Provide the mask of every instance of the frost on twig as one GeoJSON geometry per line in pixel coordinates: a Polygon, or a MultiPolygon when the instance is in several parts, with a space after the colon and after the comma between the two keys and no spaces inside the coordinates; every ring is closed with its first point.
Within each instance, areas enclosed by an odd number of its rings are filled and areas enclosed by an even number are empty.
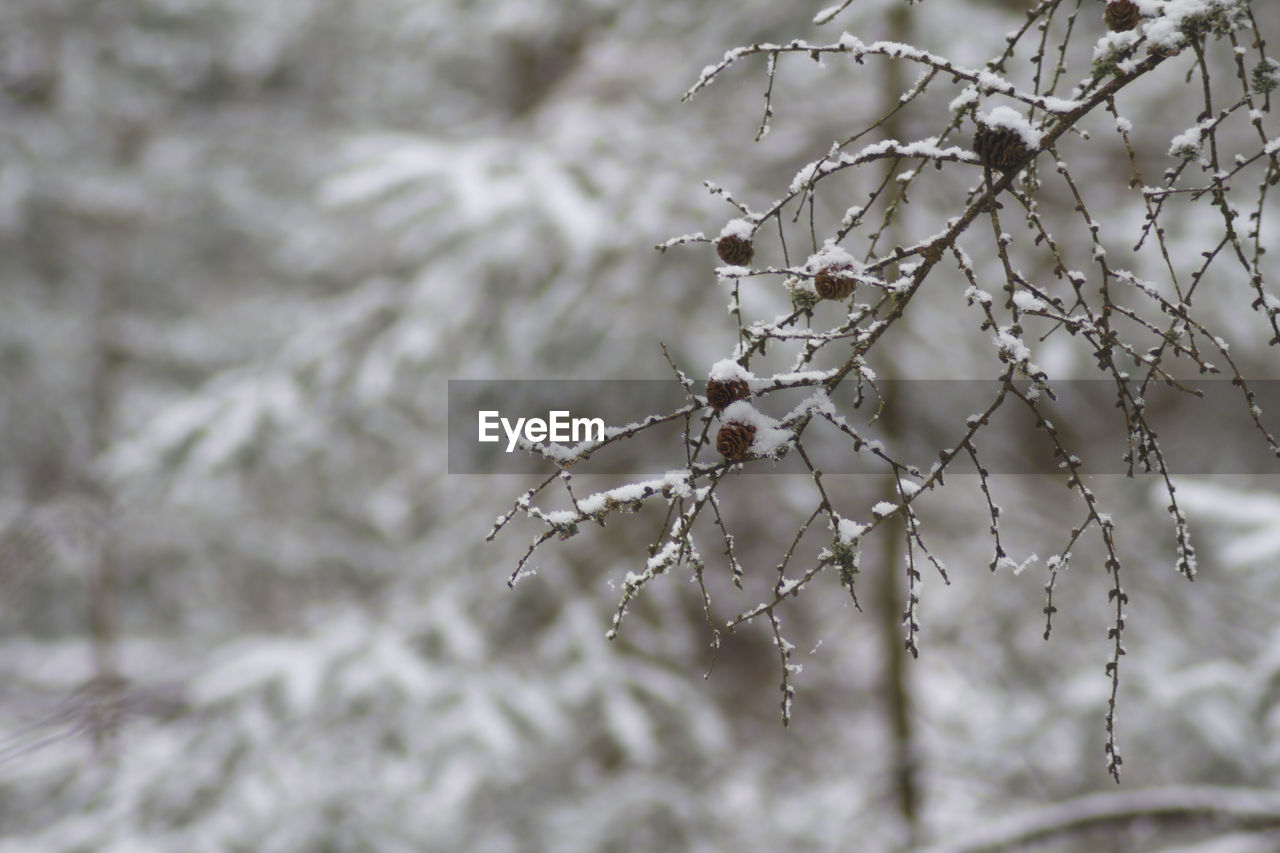
{"type": "MultiPolygon", "coordinates": [[[[775,121],[775,85],[790,56],[904,63],[922,73],[882,115],[864,115],[844,142],[814,141],[813,154],[773,200],[750,204],[715,183],[706,186],[731,207],[725,221],[658,245],[660,249],[711,242],[703,233],[718,233],[716,280],[732,288],[737,344],[717,365],[671,365],[689,401],[685,407],[609,431],[604,446],[683,418],[683,443],[666,474],[588,495],[568,494],[569,509],[542,509],[558,479],[554,474],[519,498],[494,531],[523,514],[541,528],[512,579],[542,544],[649,505],[656,526],[647,555],[625,578],[608,637],[618,636],[631,603],[662,578],[683,572],[697,582],[713,644],[724,634],[763,622],[779,657],[783,723],[791,722],[797,672],[781,617],[788,602],[817,590],[845,589],[856,606],[862,544],[880,533],[901,537],[905,562],[904,649],[920,655],[923,566],[949,583],[948,571],[925,537],[929,495],[945,494],[949,474],[976,474],[992,548],[989,569],[1017,576],[1038,560],[1009,556],[997,488],[984,459],[983,436],[1006,410],[1029,419],[1082,513],[1044,560],[1044,637],[1052,636],[1057,585],[1085,538],[1099,546],[1109,611],[1105,756],[1107,772],[1120,780],[1117,719],[1128,605],[1118,522],[1103,506],[1085,474],[1089,447],[1046,413],[1058,384],[1042,354],[1047,342],[1077,350],[1111,389],[1126,448],[1123,474],[1155,476],[1169,502],[1178,572],[1191,581],[1197,568],[1186,514],[1177,500],[1171,461],[1146,411],[1148,389],[1160,384],[1194,396],[1184,373],[1225,374],[1239,391],[1240,411],[1264,444],[1280,456],[1280,445],[1240,364],[1204,304],[1211,275],[1252,298],[1252,324],[1280,346],[1280,300],[1264,276],[1262,226],[1265,198],[1280,178],[1280,142],[1267,134],[1270,95],[1280,77],[1244,0],[1148,5],[1134,29],[1100,38],[1087,65],[1071,66],[1068,43],[1083,36],[1071,4],[1042,0],[984,68],[973,68],[911,45],[843,36],[828,42],[759,43],[732,49],[698,75],[685,100],[754,57],[763,58],[764,112],[755,136],[761,140],[775,121]],[[962,290],[968,306],[947,331],[958,351],[981,348],[996,390],[959,422],[940,425],[931,460],[913,459],[872,435],[872,427],[895,401],[883,397],[874,364],[885,363],[889,334],[921,305],[962,290]],[[789,459],[809,485],[775,561],[742,550],[723,500],[748,485],[739,475],[779,464],[789,459]],[[1129,85],[1148,76],[1176,85],[1190,72],[1202,92],[1186,130],[1167,143],[1168,158],[1152,160],[1136,153],[1142,130],[1118,111],[1129,85]],[[1093,117],[1107,117],[1115,149],[1128,163],[1135,229],[1122,234],[1101,225],[1115,189],[1070,162],[1069,151],[1093,117]],[[861,506],[837,505],[813,445],[818,436],[839,440],[843,454],[890,476],[893,492],[861,506]],[[733,618],[716,618],[708,577],[722,568],[743,595],[744,579],[771,567],[769,594],[732,607],[733,618]],[[1197,264],[1173,244],[1164,221],[1194,206],[1215,219],[1197,264]],[[905,216],[909,196],[933,174],[968,187],[934,202],[937,221],[905,216]],[[789,299],[789,312],[745,317],[744,291],[789,299]],[[911,109],[920,138],[862,140],[911,109]],[[699,375],[737,390],[714,406],[699,390],[699,375]],[[1133,269],[1129,255],[1145,250],[1159,279],[1133,269]],[[864,195],[850,197],[850,175],[872,175],[864,195]],[[1223,88],[1209,77],[1224,66],[1237,79],[1223,88]],[[1051,50],[1047,34],[1065,16],[1061,42],[1051,50]],[[1030,63],[1025,83],[1009,67],[1020,58],[1030,63]],[[1065,217],[1045,208],[1049,198],[1070,205],[1065,217]],[[941,114],[921,106],[930,98],[950,104],[941,114]],[[1179,54],[1195,58],[1191,66],[1169,64],[1179,54]]],[[[814,22],[827,23],[849,5],[846,1],[819,12],[814,22]]],[[[563,467],[577,459],[548,459],[563,467]]]]}

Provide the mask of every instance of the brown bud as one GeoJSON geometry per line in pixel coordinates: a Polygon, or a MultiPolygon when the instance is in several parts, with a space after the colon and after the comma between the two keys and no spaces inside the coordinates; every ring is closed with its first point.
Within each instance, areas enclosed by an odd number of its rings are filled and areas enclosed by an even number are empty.
{"type": "Polygon", "coordinates": [[[724,381],[709,379],[706,385],[706,396],[709,404],[717,411],[722,410],[734,402],[747,398],[750,394],[747,382],[742,379],[735,379],[724,381]]]}
{"type": "Polygon", "coordinates": [[[1104,15],[1105,22],[1110,31],[1121,32],[1132,30],[1138,25],[1141,15],[1137,5],[1131,0],[1110,0],[1106,7],[1104,15]]]}
{"type": "Polygon", "coordinates": [[[756,429],[754,425],[736,421],[732,421],[721,426],[717,434],[716,443],[716,450],[729,461],[736,462],[745,459],[754,440],[756,429]]]}
{"type": "Polygon", "coordinates": [[[752,240],[732,234],[720,237],[715,243],[717,254],[725,264],[735,266],[746,266],[751,262],[754,252],[752,240]]]}
{"type": "Polygon", "coordinates": [[[847,274],[848,267],[827,267],[818,272],[814,280],[814,287],[820,299],[841,300],[848,298],[854,291],[856,287],[856,281],[852,276],[847,274]]]}

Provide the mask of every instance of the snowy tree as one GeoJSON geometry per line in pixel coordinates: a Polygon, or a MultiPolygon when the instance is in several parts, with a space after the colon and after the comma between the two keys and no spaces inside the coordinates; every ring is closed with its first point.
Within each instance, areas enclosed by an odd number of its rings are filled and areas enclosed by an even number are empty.
{"type": "MultiPolygon", "coordinates": [[[[1075,514],[1044,561],[1043,636],[1053,632],[1058,578],[1073,561],[1098,564],[1108,578],[1106,768],[1120,781],[1116,721],[1129,604],[1116,521],[1084,474],[1088,447],[1070,434],[1095,427],[1049,417],[1056,386],[1033,342],[1067,368],[1091,360],[1110,383],[1124,441],[1123,471],[1159,477],[1172,523],[1176,571],[1191,581],[1198,562],[1166,452],[1148,413],[1148,399],[1161,384],[1198,397],[1192,377],[1225,373],[1238,391],[1239,413],[1273,457],[1280,453],[1241,354],[1257,339],[1280,345],[1280,303],[1268,284],[1264,233],[1267,192],[1280,178],[1279,148],[1265,125],[1276,75],[1257,20],[1248,2],[1111,2],[1100,12],[1107,32],[1083,50],[1076,30],[1080,9],[1048,0],[1032,7],[999,54],[976,66],[899,39],[866,42],[847,31],[835,39],[756,43],[732,49],[698,76],[686,99],[756,56],[765,65],[764,102],[756,140],[771,132],[781,67],[795,55],[819,62],[904,62],[919,69],[914,82],[799,169],[783,192],[756,206],[736,191],[710,185],[736,212],[710,239],[701,232],[665,241],[659,249],[710,242],[720,260],[716,279],[731,292],[738,344],[699,378],[670,363],[689,401],[678,409],[607,431],[605,439],[564,448],[526,440],[525,447],[560,467],[518,498],[490,535],[525,514],[543,526],[511,578],[516,583],[538,548],[649,501],[665,506],[642,568],[626,575],[609,636],[616,637],[634,600],[661,576],[683,570],[698,584],[712,644],[754,620],[766,622],[780,666],[783,723],[792,717],[797,644],[784,633],[780,616],[790,601],[833,578],[856,598],[863,543],[879,527],[901,540],[906,598],[901,618],[906,650],[918,657],[922,572],[930,565],[947,585],[952,578],[924,536],[921,506],[966,462],[976,474],[992,541],[991,570],[1019,575],[1039,557],[1013,558],[985,460],[984,433],[1007,408],[1025,409],[1076,497],[1075,514]],[[883,417],[890,438],[917,427],[893,416],[894,400],[879,387],[881,346],[925,301],[961,315],[953,296],[962,289],[978,336],[994,346],[996,388],[921,458],[909,458],[870,430],[883,417]],[[707,539],[724,555],[723,570],[739,588],[761,572],[744,566],[729,503],[739,467],[775,463],[797,455],[813,487],[807,500],[787,495],[798,526],[775,542],[776,568],[760,602],[726,618],[716,612],[707,539]],[[673,421],[683,421],[685,449],[665,476],[584,495],[571,489],[569,470],[611,445],[673,421]],[[1151,157],[1150,125],[1122,114],[1124,97],[1177,72],[1199,83],[1198,117],[1151,157]],[[829,474],[811,460],[812,433],[824,428],[847,438],[849,452],[878,458],[888,478],[887,494],[864,497],[860,507],[833,498],[829,474]],[[1097,116],[1104,116],[1126,167],[1131,204],[1102,211],[1084,166],[1097,116]],[[1180,216],[1208,237],[1187,246],[1168,234],[1180,216]],[[935,194],[924,217],[907,209],[911,192],[935,194]],[[1251,315],[1253,329],[1218,322],[1241,307],[1251,315]],[[841,407],[832,396],[849,383],[858,386],[852,406],[841,407]],[[763,291],[770,282],[791,301],[781,312],[763,291]],[[798,401],[770,404],[798,387],[812,392],[798,401]],[[944,183],[956,171],[980,178],[965,184],[944,183]],[[1130,253],[1121,264],[1109,260],[1123,245],[1130,253]],[[1025,226],[1021,239],[1010,232],[1010,218],[1025,226]]],[[[900,766],[898,802],[909,824],[915,820],[914,785],[908,759],[900,766]]],[[[884,357],[891,375],[906,361],[899,346],[884,357]]],[[[828,23],[852,4],[821,11],[814,23],[828,23]]],[[[899,36],[910,29],[900,6],[892,17],[899,36]]],[[[962,350],[949,335],[941,346],[962,350]]]]}
{"type": "MultiPolygon", "coordinates": [[[[1058,114],[981,88],[993,74],[1035,97],[1068,99],[1101,39],[1151,69],[1115,96],[1137,164],[1151,169],[1166,245],[1179,279],[1224,219],[1211,191],[1183,204],[1233,156],[1256,142],[1246,107],[1204,131],[1205,173],[1193,158],[1164,186],[1170,142],[1200,120],[1168,106],[1187,70],[1212,80],[1215,112],[1240,97],[1231,37],[1252,87],[1270,79],[1248,29],[1198,38],[1170,58],[1106,33],[1101,4],[1017,3],[859,0],[818,25],[816,11],[754,0],[727,8],[585,0],[478,4],[401,0],[102,4],[63,0],[4,6],[2,227],[0,565],[4,595],[0,850],[898,849],[935,840],[1088,844],[1091,830],[1143,849],[1142,823],[1175,814],[1263,833],[1271,806],[1211,786],[1272,787],[1277,770],[1266,659],[1270,578],[1261,564],[1238,589],[1206,568],[1191,591],[1168,584],[1168,525],[1144,512],[1151,486],[1082,480],[1114,520],[1134,608],[1121,710],[1159,723],[1125,728],[1127,800],[1098,801],[1100,725],[1110,691],[1099,654],[1111,617],[1096,607],[1101,521],[1093,522],[1054,585],[1053,643],[1043,643],[1044,561],[984,571],[987,496],[973,476],[910,495],[910,474],[820,478],[839,522],[820,512],[782,578],[773,567],[813,505],[814,476],[747,479],[725,465],[716,492],[744,577],[738,592],[713,523],[704,542],[704,584],[645,584],[609,643],[612,610],[668,508],[658,489],[631,515],[537,553],[540,571],[508,592],[502,584],[530,541],[509,531],[484,544],[496,507],[529,485],[520,478],[447,475],[446,379],[670,377],[659,339],[690,380],[690,422],[702,426],[705,374],[745,380],[753,396],[732,409],[767,438],[784,391],[763,393],[808,342],[882,302],[792,372],[818,372],[865,327],[900,312],[851,378],[989,377],[1001,351],[952,251],[945,285],[893,303],[887,290],[918,257],[875,263],[991,194],[960,239],[991,313],[1050,375],[1082,375],[1094,357],[1069,345],[1098,324],[1037,340],[1063,314],[1086,313],[1104,270],[1047,152],[1017,171],[984,170],[973,158],[974,119],[1013,106],[1044,143],[1058,114]],[[920,661],[904,661],[900,615],[908,534],[948,559],[952,588],[920,600],[920,661]],[[877,129],[814,167],[786,212],[751,222],[804,165],[884,115],[920,72],[934,78],[877,129]],[[719,274],[711,240],[652,251],[684,230],[716,235],[729,219],[751,228],[753,265],[719,274]],[[1080,306],[1053,273],[1054,256],[1021,232],[1027,201],[1089,284],[1080,306]],[[854,293],[802,307],[822,270],[805,266],[813,255],[860,267],[854,293]],[[826,173],[826,167],[889,136],[905,146],[938,134],[954,119],[957,127],[929,147],[826,173]],[[777,45],[738,55],[690,105],[678,103],[704,62],[733,45],[777,45]],[[807,586],[728,633],[724,624],[826,558],[807,586]],[[782,638],[794,725],[776,724],[782,638]],[[1058,83],[1053,50],[1028,67],[1042,22],[1046,46],[1067,45],[1058,83]],[[821,254],[854,203],[867,209],[843,242],[821,254]],[[924,50],[980,77],[961,81],[921,60],[924,50]],[[985,232],[994,215],[1013,237],[1002,252],[985,232]],[[914,46],[894,58],[868,50],[880,38],[914,46]],[[983,64],[1025,23],[1002,68],[983,64]],[[1235,628],[1223,636],[1185,629],[1225,621],[1235,628]],[[922,156],[955,148],[938,173],[922,156]],[[865,616],[838,581],[845,567],[865,616]],[[979,101],[947,106],[973,83],[979,101]],[[772,113],[758,144],[766,89],[772,113]]],[[[1052,142],[1070,165],[1104,244],[1143,218],[1126,202],[1129,151],[1104,103],[1052,142]]],[[[1006,558],[1017,563],[1062,537],[1061,484],[990,475],[1006,558]]],[[[1231,246],[1213,259],[1225,292],[1194,301],[1193,317],[1222,336],[1249,382],[1271,362],[1231,246]]],[[[1167,269],[1136,256],[1115,304],[1154,317],[1141,283],[1173,305],[1167,269]]],[[[1265,156],[1228,181],[1230,205],[1271,167],[1265,156]]],[[[1138,38],[1159,39],[1160,10],[1147,8],[1138,38]]],[[[1114,346],[1154,334],[1131,319],[1114,346]]],[[[1260,32],[1274,31],[1275,11],[1253,3],[1260,32]]],[[[1121,78],[1106,69],[1079,101],[1121,78]]],[[[1012,339],[999,372],[1024,364],[1012,339]]],[[[1187,324],[1199,354],[1215,345],[1187,324]]]]}

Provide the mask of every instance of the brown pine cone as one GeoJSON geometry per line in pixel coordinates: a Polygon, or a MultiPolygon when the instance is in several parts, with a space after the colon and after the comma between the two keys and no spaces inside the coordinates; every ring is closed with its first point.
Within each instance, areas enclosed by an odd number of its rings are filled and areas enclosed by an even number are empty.
{"type": "Polygon", "coordinates": [[[1105,23],[1110,30],[1116,32],[1130,31],[1138,25],[1141,15],[1137,5],[1131,0],[1108,0],[1104,15],[1105,23]]]}
{"type": "Polygon", "coordinates": [[[750,394],[747,382],[742,379],[735,379],[724,381],[709,379],[706,385],[706,396],[709,404],[717,411],[721,411],[733,402],[747,398],[750,394]]]}
{"type": "Polygon", "coordinates": [[[820,299],[841,300],[848,298],[854,291],[856,287],[856,281],[853,277],[843,274],[848,268],[838,267],[827,267],[818,272],[814,280],[814,287],[820,299]]]}
{"type": "Polygon", "coordinates": [[[993,127],[980,123],[973,142],[973,146],[983,165],[1001,171],[1008,171],[1022,165],[1030,152],[1021,135],[1016,131],[1006,127],[993,127]]]}
{"type": "Polygon", "coordinates": [[[716,443],[716,449],[728,461],[736,462],[745,459],[754,440],[756,429],[754,425],[736,421],[732,421],[721,426],[717,434],[716,443]]]}
{"type": "Polygon", "coordinates": [[[752,240],[731,234],[719,238],[715,243],[717,255],[725,264],[735,266],[747,266],[752,259],[754,252],[752,240]]]}

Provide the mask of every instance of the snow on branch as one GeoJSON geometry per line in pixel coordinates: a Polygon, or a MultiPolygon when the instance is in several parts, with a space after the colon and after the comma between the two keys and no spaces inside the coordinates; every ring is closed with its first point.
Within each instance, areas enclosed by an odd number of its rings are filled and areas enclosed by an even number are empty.
{"type": "Polygon", "coordinates": [[[954,80],[971,82],[984,95],[1003,95],[1049,113],[1066,114],[1079,107],[1079,101],[1025,92],[1006,79],[990,71],[959,66],[945,57],[905,44],[886,41],[878,41],[868,45],[846,32],[837,43],[815,44],[796,39],[786,44],[760,43],[728,50],[719,63],[705,67],[695,82],[684,94],[683,100],[689,100],[723,72],[743,58],[764,53],[775,61],[778,55],[786,53],[801,53],[816,58],[824,54],[848,54],[860,66],[866,56],[881,56],[914,62],[951,76],[954,80]]]}
{"type": "MultiPolygon", "coordinates": [[[[561,469],[518,499],[493,532],[522,514],[542,527],[515,574],[539,545],[625,509],[657,522],[645,560],[625,577],[609,636],[616,637],[629,606],[649,585],[682,569],[697,582],[713,644],[727,633],[762,626],[779,658],[783,722],[790,723],[798,668],[780,618],[791,601],[822,588],[842,589],[858,601],[862,544],[872,535],[893,536],[900,548],[904,597],[898,624],[904,652],[919,656],[927,635],[919,607],[926,573],[950,582],[949,570],[925,531],[951,474],[977,472],[980,511],[993,548],[988,568],[1002,578],[1041,576],[1045,640],[1052,638],[1059,579],[1091,551],[1106,598],[1104,756],[1106,773],[1120,780],[1119,711],[1129,605],[1120,538],[1128,529],[1090,485],[1091,444],[1055,404],[1060,386],[1049,360],[1069,350],[1111,388],[1125,452],[1102,462],[1129,476],[1153,477],[1172,520],[1173,570],[1193,581],[1198,569],[1187,513],[1176,493],[1172,460],[1148,414],[1148,394],[1157,384],[1194,399],[1186,371],[1228,376],[1261,442],[1280,456],[1273,413],[1264,412],[1235,348],[1251,334],[1233,326],[1234,340],[1216,328],[1215,301],[1235,287],[1254,313],[1238,322],[1280,347],[1280,301],[1266,275],[1262,222],[1267,195],[1280,181],[1277,134],[1266,127],[1276,68],[1244,0],[1140,1],[1131,29],[1100,38],[1087,62],[1072,61],[1078,11],[1043,0],[983,69],[966,68],[920,48],[894,41],[864,42],[849,33],[826,45],[799,40],[737,47],[703,70],[686,101],[746,56],[766,57],[765,115],[756,138],[768,130],[781,55],[887,57],[923,66],[921,78],[883,101],[842,143],[817,139],[783,191],[762,207],[707,181],[707,188],[732,208],[731,219],[659,244],[658,249],[712,243],[720,263],[707,281],[732,289],[735,344],[710,364],[688,372],[666,355],[688,405],[609,432],[604,443],[567,449],[527,448],[561,469]],[[910,459],[897,440],[916,425],[896,422],[898,401],[877,377],[881,364],[897,373],[920,360],[898,340],[918,340],[920,326],[891,337],[903,319],[949,301],[964,301],[927,343],[992,377],[996,390],[955,422],[931,424],[929,457],[910,459]],[[1045,446],[1074,503],[1043,563],[1032,553],[1012,557],[986,441],[998,418],[1012,410],[1030,420],[1028,442],[1045,446]],[[684,425],[669,474],[578,498],[564,469],[599,449],[661,424],[684,425]],[[769,527],[793,513],[776,561],[744,551],[728,507],[730,495],[770,496],[739,477],[785,464],[804,482],[769,519],[769,527]],[[1181,135],[1157,140],[1156,162],[1140,156],[1135,141],[1147,130],[1121,114],[1116,102],[1142,77],[1177,86],[1187,72],[1197,79],[1181,135]],[[824,441],[881,476],[881,492],[854,507],[835,500],[819,448],[824,441]],[[1105,118],[1112,157],[1132,173],[1127,186],[1075,164],[1091,117],[1105,118]],[[712,606],[713,550],[723,554],[734,589],[751,596],[717,617],[712,606]],[[1185,205],[1212,225],[1180,242],[1165,229],[1172,211],[1185,205]],[[938,171],[961,175],[969,186],[928,185],[930,200],[905,213],[919,187],[938,171]],[[1233,69],[1237,91],[1223,104],[1210,83],[1214,68],[1233,69]],[[1026,85],[1004,69],[1021,48],[1031,67],[1026,85]],[[948,82],[961,90],[927,109],[923,92],[948,82]],[[559,480],[573,509],[542,509],[559,480]],[[1196,56],[1190,72],[1165,66],[1188,46],[1196,56]],[[1047,34],[1057,15],[1066,16],[1061,43],[1052,49],[1047,34]]],[[[1127,815],[1257,810],[1273,817],[1276,807],[1206,788],[1139,797],[1085,799],[991,835],[996,848],[1127,815]]],[[[831,21],[848,2],[819,12],[817,22],[831,21]]],[[[1098,27],[1125,21],[1098,8],[1098,27]]],[[[987,849],[977,842],[937,850],[987,849]]],[[[702,341],[704,329],[679,330],[702,341]]]]}

